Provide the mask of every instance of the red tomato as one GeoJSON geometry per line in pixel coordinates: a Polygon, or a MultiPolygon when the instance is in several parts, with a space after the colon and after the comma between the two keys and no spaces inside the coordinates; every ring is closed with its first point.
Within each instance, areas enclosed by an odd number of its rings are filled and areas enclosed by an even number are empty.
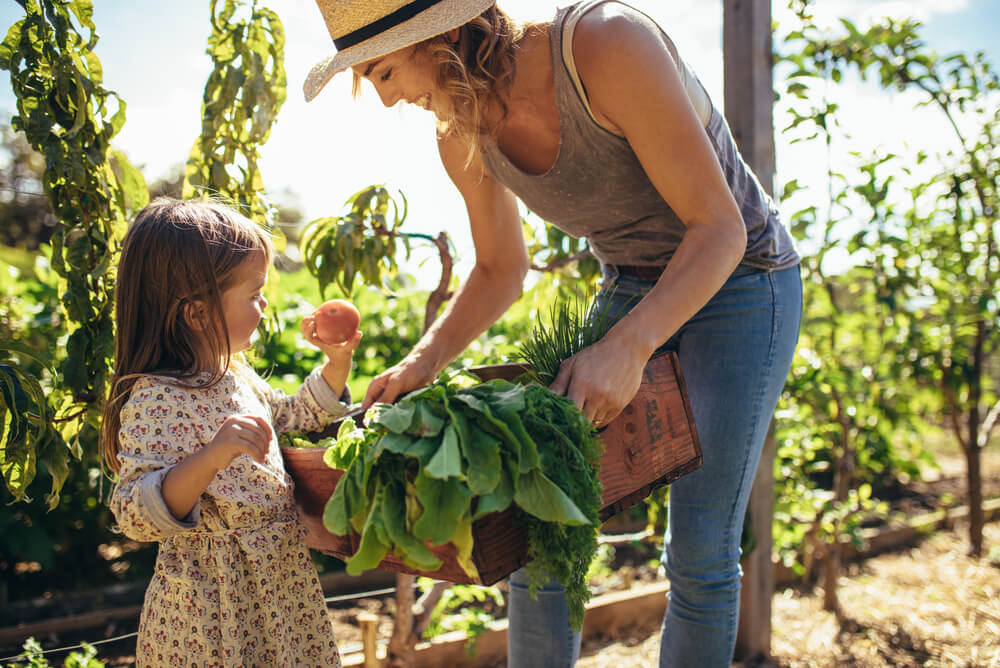
{"type": "Polygon", "coordinates": [[[352,337],[359,328],[360,322],[360,314],[356,307],[348,301],[340,299],[335,299],[326,302],[314,311],[317,337],[326,344],[337,344],[346,341],[352,337]]]}

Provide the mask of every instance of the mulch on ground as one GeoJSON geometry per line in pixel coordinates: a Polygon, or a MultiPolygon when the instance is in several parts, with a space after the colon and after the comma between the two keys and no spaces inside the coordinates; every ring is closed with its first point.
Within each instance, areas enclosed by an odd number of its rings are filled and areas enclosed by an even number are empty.
{"type": "MultiPolygon", "coordinates": [[[[871,668],[972,668],[1000,668],[1000,560],[992,562],[987,558],[973,559],[966,555],[968,547],[967,525],[960,524],[950,530],[938,532],[908,550],[881,555],[849,566],[840,582],[839,597],[845,617],[840,624],[833,613],[822,610],[823,590],[800,591],[790,588],[778,593],[773,602],[772,660],[745,668],[837,668],[852,666],[871,668]]],[[[659,650],[659,628],[632,629],[626,637],[584,648],[584,655],[577,668],[637,668],[657,665],[659,650]]],[[[984,527],[986,545],[1000,546],[1000,523],[993,522],[984,527]]]]}

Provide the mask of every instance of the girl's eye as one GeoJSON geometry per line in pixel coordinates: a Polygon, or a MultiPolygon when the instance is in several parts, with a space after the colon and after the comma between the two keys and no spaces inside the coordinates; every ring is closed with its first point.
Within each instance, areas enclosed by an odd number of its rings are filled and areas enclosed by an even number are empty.
{"type": "Polygon", "coordinates": [[[381,76],[380,78],[381,82],[385,82],[389,80],[390,79],[393,72],[393,68],[388,68],[381,76]]]}

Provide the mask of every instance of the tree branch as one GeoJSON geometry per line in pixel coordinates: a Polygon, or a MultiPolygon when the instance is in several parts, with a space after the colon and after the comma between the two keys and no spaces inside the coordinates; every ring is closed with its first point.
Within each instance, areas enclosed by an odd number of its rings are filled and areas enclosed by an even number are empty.
{"type": "Polygon", "coordinates": [[[442,268],[441,278],[437,287],[429,296],[427,301],[423,331],[427,331],[435,320],[442,304],[451,298],[453,293],[448,289],[452,275],[453,260],[448,247],[448,236],[442,231],[437,237],[432,240],[438,250],[442,268]]]}
{"type": "Polygon", "coordinates": [[[530,269],[541,272],[552,272],[574,262],[593,256],[593,253],[588,249],[570,256],[553,260],[544,265],[531,264],[530,269]]]}

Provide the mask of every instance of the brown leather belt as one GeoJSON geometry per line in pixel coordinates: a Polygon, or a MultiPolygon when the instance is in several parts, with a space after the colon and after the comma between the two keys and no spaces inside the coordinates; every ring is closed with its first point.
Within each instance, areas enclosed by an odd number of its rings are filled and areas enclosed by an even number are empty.
{"type": "Polygon", "coordinates": [[[665,266],[647,266],[625,265],[614,265],[619,274],[640,279],[641,280],[653,282],[657,281],[665,269],[665,266]]]}

